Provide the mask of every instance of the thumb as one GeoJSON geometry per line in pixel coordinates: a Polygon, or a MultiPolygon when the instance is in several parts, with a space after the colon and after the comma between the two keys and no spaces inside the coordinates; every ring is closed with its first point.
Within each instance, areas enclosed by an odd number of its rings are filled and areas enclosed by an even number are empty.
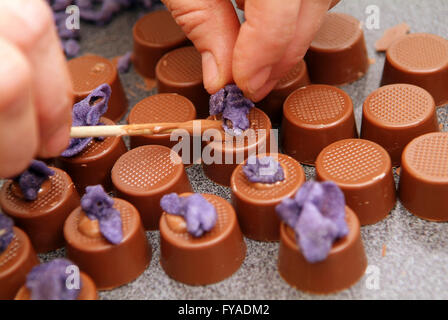
{"type": "Polygon", "coordinates": [[[233,50],[236,40],[240,24],[233,6],[229,0],[163,0],[163,1],[187,36],[193,43],[202,56],[202,61],[204,84],[206,90],[210,93],[214,93],[228,83],[232,81],[232,60],[233,50]]]}

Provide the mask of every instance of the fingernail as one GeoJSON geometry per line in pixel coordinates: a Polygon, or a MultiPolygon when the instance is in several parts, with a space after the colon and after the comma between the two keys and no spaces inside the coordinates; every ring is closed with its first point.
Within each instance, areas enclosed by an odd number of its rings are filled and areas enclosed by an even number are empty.
{"type": "Polygon", "coordinates": [[[67,148],[69,140],[70,128],[72,127],[66,125],[61,128],[57,130],[55,134],[49,139],[47,141],[43,146],[43,148],[42,152],[46,157],[50,157],[59,156],[61,152],[65,150],[67,148]]]}
{"type": "Polygon", "coordinates": [[[276,80],[269,80],[256,92],[250,96],[250,97],[253,102],[257,102],[261,100],[266,97],[273,88],[274,88],[278,81],[276,80]]]}
{"type": "Polygon", "coordinates": [[[248,83],[248,89],[250,94],[252,95],[256,93],[261,88],[265,85],[269,78],[271,74],[272,68],[272,66],[267,66],[263,68],[250,79],[248,83]]]}
{"type": "Polygon", "coordinates": [[[216,60],[214,56],[211,52],[207,51],[206,51],[202,53],[202,59],[204,82],[205,87],[208,88],[215,87],[219,85],[219,73],[218,66],[216,60]]]}

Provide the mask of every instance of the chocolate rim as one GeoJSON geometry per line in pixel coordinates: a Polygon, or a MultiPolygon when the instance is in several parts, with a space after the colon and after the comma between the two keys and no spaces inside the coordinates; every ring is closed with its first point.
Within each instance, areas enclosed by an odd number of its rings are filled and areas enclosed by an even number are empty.
{"type": "MultiPolygon", "coordinates": [[[[25,232],[18,228],[18,227],[13,226],[14,233],[14,237],[12,241],[4,252],[0,254],[0,259],[4,255],[6,255],[9,250],[15,245],[17,245],[13,243],[16,242],[19,249],[17,252],[19,252],[19,255],[15,255],[13,263],[12,268],[11,267],[5,270],[2,270],[3,266],[8,263],[11,263],[12,260],[10,258],[7,262],[3,262],[3,265],[0,265],[0,274],[1,278],[6,278],[12,274],[17,271],[13,266],[22,265],[26,261],[32,252],[33,247],[32,246],[31,241],[25,232]]],[[[36,263],[38,263],[37,255],[36,257],[36,263]]]]}
{"type": "Polygon", "coordinates": [[[273,89],[272,91],[274,92],[284,90],[295,83],[298,80],[303,78],[307,72],[307,67],[305,62],[304,59],[301,59],[298,64],[295,65],[277,84],[273,89]],[[292,77],[286,81],[282,81],[289,73],[290,72],[294,71],[295,68],[299,68],[299,72],[292,77]]]}

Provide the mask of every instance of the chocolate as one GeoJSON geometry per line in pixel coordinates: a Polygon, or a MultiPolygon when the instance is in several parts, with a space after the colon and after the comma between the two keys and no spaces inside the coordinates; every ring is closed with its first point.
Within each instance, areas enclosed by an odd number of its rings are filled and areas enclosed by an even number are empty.
{"type": "Polygon", "coordinates": [[[155,78],[155,68],[157,63],[162,56],[168,52],[187,44],[188,40],[181,28],[174,20],[169,11],[161,10],[152,12],[141,17],[135,24],[133,28],[134,52],[133,62],[136,69],[141,75],[150,78],[155,78]]]}
{"type": "Polygon", "coordinates": [[[413,84],[427,90],[434,98],[436,106],[441,106],[448,103],[448,41],[445,39],[436,35],[421,33],[417,33],[407,35],[394,42],[387,50],[381,85],[397,83],[404,83],[413,84]]]}
{"type": "Polygon", "coordinates": [[[310,77],[312,83],[318,83],[334,85],[343,85],[358,80],[368,71],[369,63],[365,41],[361,23],[355,18],[346,14],[333,12],[327,14],[320,29],[317,33],[305,57],[310,77]]]}
{"type": "Polygon", "coordinates": [[[190,184],[184,169],[181,158],[173,151],[165,146],[151,145],[136,148],[122,155],[115,164],[112,170],[112,180],[117,196],[130,202],[137,208],[139,212],[146,230],[156,230],[159,226],[159,221],[162,211],[159,203],[163,195],[174,192],[179,193],[192,191],[190,184]]]}
{"type": "Polygon", "coordinates": [[[115,121],[120,120],[126,112],[128,105],[127,99],[120,80],[116,66],[110,61],[104,57],[93,55],[86,55],[68,61],[68,66],[72,81],[74,90],[75,102],[79,102],[85,98],[95,89],[100,85],[106,83],[111,87],[112,91],[108,109],[104,116],[115,121]]]}
{"type": "Polygon", "coordinates": [[[448,204],[446,197],[448,194],[448,132],[441,133],[429,133],[421,136],[415,139],[406,146],[402,155],[402,160],[401,173],[399,187],[399,197],[403,205],[412,213],[420,218],[432,221],[448,221],[448,204]]]}
{"type": "Polygon", "coordinates": [[[332,86],[324,85],[311,85],[296,90],[288,96],[283,107],[282,138],[282,143],[283,151],[298,161],[305,164],[313,165],[321,150],[332,143],[339,140],[350,138],[357,138],[357,133],[353,110],[353,104],[349,95],[341,89],[332,86]]]}
{"type": "Polygon", "coordinates": [[[86,273],[93,279],[99,290],[107,290],[115,288],[130,282],[137,278],[145,270],[149,264],[151,259],[151,247],[146,238],[138,211],[135,207],[126,201],[114,197],[114,208],[120,212],[123,224],[123,240],[118,244],[111,244],[101,233],[99,229],[98,222],[90,220],[83,211],[81,207],[77,207],[69,216],[66,221],[64,227],[64,235],[66,242],[67,257],[77,264],[81,270],[86,273]]]}
{"type": "Polygon", "coordinates": [[[63,247],[64,241],[62,231],[63,225],[65,220],[72,210],[79,205],[79,196],[69,175],[65,172],[57,168],[52,168],[56,173],[43,183],[36,200],[32,201],[25,200],[17,184],[11,180],[6,181],[0,191],[0,205],[5,213],[13,218],[16,225],[25,231],[29,237],[35,249],[39,253],[43,253],[63,247]]]}
{"type": "Polygon", "coordinates": [[[303,59],[282,78],[268,95],[268,96],[256,104],[257,106],[267,114],[274,126],[279,125],[282,119],[284,102],[291,93],[297,89],[310,84],[309,77],[305,61],[303,59]]]}
{"type": "Polygon", "coordinates": [[[278,270],[283,279],[289,284],[299,290],[315,294],[325,294],[334,293],[348,288],[357,282],[363,275],[367,267],[367,261],[360,233],[360,223],[354,212],[348,207],[346,207],[346,220],[349,230],[348,235],[336,241],[333,245],[327,258],[321,262],[311,263],[306,260],[296,243],[296,236],[292,228],[282,222],[280,229],[280,243],[278,261],[278,270]]]}
{"type": "Polygon", "coordinates": [[[391,157],[393,166],[399,166],[403,149],[413,139],[425,133],[434,132],[439,130],[434,100],[430,94],[425,90],[417,86],[404,84],[395,84],[382,87],[370,94],[365,101],[363,107],[363,113],[361,133],[361,138],[373,141],[384,147],[391,157]]]}
{"type": "MultiPolygon", "coordinates": [[[[95,284],[91,278],[86,274],[84,272],[80,272],[80,279],[82,286],[77,300],[97,300],[98,298],[97,289],[95,284]]],[[[31,292],[26,286],[22,286],[17,293],[14,300],[31,300],[31,292]]]]}
{"type": "MultiPolygon", "coordinates": [[[[127,150],[122,137],[108,137],[103,140],[93,139],[84,151],[73,157],[58,157],[56,160],[56,166],[64,170],[71,176],[79,194],[84,194],[86,186],[101,184],[108,191],[112,190],[111,171],[113,166],[119,157],[124,154],[127,150]]],[[[101,118],[100,122],[106,125],[114,125],[115,123],[106,118],[101,118]]]]}
{"type": "MultiPolygon", "coordinates": [[[[128,117],[128,124],[154,123],[173,122],[184,122],[196,119],[196,111],[194,106],[191,101],[181,95],[169,93],[153,95],[142,100],[133,107],[128,117]]],[[[179,142],[177,141],[170,141],[171,133],[158,134],[135,136],[130,136],[130,141],[131,149],[145,145],[162,145],[171,148],[179,142]]],[[[190,136],[190,154],[193,154],[193,139],[195,138],[190,136]]],[[[190,157],[188,164],[193,163],[193,157],[190,157]]],[[[178,155],[182,156],[181,151],[178,155]]],[[[185,165],[187,162],[183,159],[185,165]]]]}
{"type": "Polygon", "coordinates": [[[360,221],[361,225],[373,224],[385,218],[395,205],[396,199],[395,183],[394,182],[390,157],[387,152],[379,145],[371,141],[360,139],[346,139],[334,143],[322,150],[316,161],[316,171],[317,179],[321,181],[332,181],[338,185],[344,193],[347,205],[356,213],[360,221]]]}
{"type": "Polygon", "coordinates": [[[13,299],[19,289],[25,282],[27,273],[36,265],[40,263],[28,236],[23,231],[16,227],[13,227],[14,235],[13,239],[5,251],[0,254],[0,300],[13,299]]]}
{"type": "MultiPolygon", "coordinates": [[[[215,283],[221,281],[230,276],[239,269],[244,260],[246,253],[246,246],[238,224],[235,212],[232,206],[225,200],[215,195],[207,194],[202,194],[208,202],[214,206],[218,215],[218,220],[214,228],[200,237],[195,237],[191,235],[185,230],[179,229],[175,227],[177,221],[171,221],[172,217],[180,218],[163,212],[160,222],[161,256],[161,265],[167,275],[177,281],[191,285],[203,285],[215,283]]],[[[187,193],[180,196],[188,196],[191,194],[187,193]]]]}
{"type": "MultiPolygon", "coordinates": [[[[234,137],[224,133],[224,129],[216,133],[220,135],[221,140],[204,142],[202,165],[204,172],[208,178],[215,182],[224,186],[230,186],[230,178],[234,169],[251,155],[269,152],[270,146],[270,138],[271,124],[269,119],[265,113],[257,108],[251,108],[248,117],[250,128],[244,132],[242,136],[238,137],[234,137]]],[[[203,140],[208,138],[203,136],[203,140]]]]}
{"type": "MultiPolygon", "coordinates": [[[[243,171],[244,164],[238,165],[231,177],[231,181],[232,203],[237,214],[238,220],[244,235],[249,238],[260,241],[279,241],[280,220],[277,215],[275,209],[276,205],[280,203],[283,198],[293,196],[305,181],[305,174],[300,164],[292,158],[283,154],[268,154],[277,160],[284,171],[284,180],[272,184],[266,183],[254,183],[249,181],[243,171]]],[[[259,158],[265,155],[258,155],[259,158]]]]}
{"type": "Polygon", "coordinates": [[[164,55],[157,64],[156,69],[156,73],[158,93],[177,93],[184,96],[193,102],[196,109],[198,118],[206,118],[209,114],[209,95],[205,89],[203,84],[202,65],[201,55],[192,45],[174,50],[164,55]]]}

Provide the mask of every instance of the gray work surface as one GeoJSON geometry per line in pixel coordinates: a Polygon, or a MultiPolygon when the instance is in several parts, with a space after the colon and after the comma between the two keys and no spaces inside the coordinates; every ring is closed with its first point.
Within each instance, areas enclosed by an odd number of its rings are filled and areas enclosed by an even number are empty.
{"type": "MultiPolygon", "coordinates": [[[[264,243],[245,239],[247,246],[247,256],[241,268],[231,277],[217,284],[197,287],[185,285],[170,279],[164,272],[159,263],[160,251],[158,232],[147,232],[148,238],[154,250],[150,266],[138,279],[131,283],[114,290],[99,293],[102,299],[323,299],[423,299],[448,299],[448,224],[424,221],[407,212],[398,201],[396,207],[386,219],[374,225],[362,227],[362,237],[371,271],[379,271],[379,289],[368,285],[369,275],[365,275],[359,282],[349,289],[333,295],[323,296],[308,295],[287,285],[277,272],[278,243],[264,243]]],[[[376,59],[366,76],[355,83],[342,87],[353,99],[359,126],[363,100],[379,86],[385,56],[374,51],[374,42],[383,35],[384,30],[402,22],[407,22],[411,27],[411,32],[429,32],[448,38],[448,26],[446,22],[448,11],[448,0],[343,0],[334,10],[351,14],[365,23],[367,18],[366,9],[369,5],[377,5],[380,9],[380,30],[364,30],[370,58],[376,59]]],[[[98,27],[82,23],[82,53],[95,53],[111,58],[132,49],[132,27],[140,13],[131,11],[122,14],[106,27],[98,27]]],[[[229,189],[216,185],[205,177],[199,165],[186,169],[195,192],[213,193],[228,200],[230,195],[229,189]]],[[[142,79],[133,70],[120,76],[127,92],[130,107],[153,92],[144,91],[142,79]]],[[[448,130],[447,109],[442,107],[438,112],[440,120],[448,130]]],[[[40,256],[45,260],[64,255],[63,249],[56,252],[40,256]]],[[[304,166],[308,180],[314,176],[314,168],[304,166]]]]}

